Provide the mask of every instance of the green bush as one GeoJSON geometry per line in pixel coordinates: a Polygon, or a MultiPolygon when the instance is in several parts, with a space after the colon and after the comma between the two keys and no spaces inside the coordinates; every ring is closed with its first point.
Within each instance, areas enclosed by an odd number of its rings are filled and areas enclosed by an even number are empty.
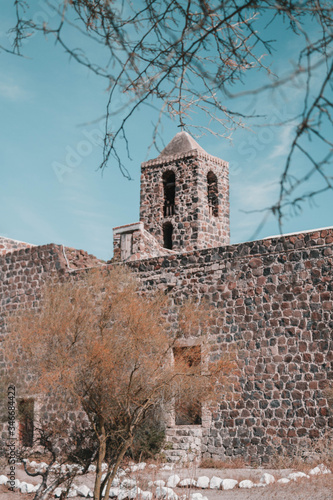
{"type": "Polygon", "coordinates": [[[155,458],[160,452],[163,447],[165,439],[165,432],[164,425],[158,415],[150,415],[139,429],[135,437],[132,445],[129,451],[129,453],[133,460],[139,461],[144,459],[155,458]]]}

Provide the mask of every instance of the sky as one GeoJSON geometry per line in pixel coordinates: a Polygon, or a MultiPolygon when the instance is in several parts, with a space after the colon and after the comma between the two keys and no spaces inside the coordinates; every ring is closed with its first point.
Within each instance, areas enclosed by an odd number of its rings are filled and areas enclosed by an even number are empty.
{"type": "MultiPolygon", "coordinates": [[[[148,159],[158,157],[158,152],[152,149],[148,152],[151,141],[151,122],[153,117],[146,108],[138,112],[129,129],[131,160],[123,156],[123,160],[132,177],[130,181],[122,175],[116,163],[111,161],[102,174],[98,167],[101,161],[101,142],[103,122],[93,122],[104,114],[107,97],[106,83],[69,58],[59,46],[55,46],[51,36],[46,38],[38,34],[27,40],[23,48],[24,57],[17,57],[0,50],[0,194],[3,207],[0,218],[0,235],[6,237],[39,245],[54,243],[85,250],[107,261],[112,255],[112,227],[139,221],[140,164],[148,159]]],[[[246,212],[264,208],[276,198],[279,179],[292,138],[292,127],[275,127],[274,124],[290,118],[301,105],[301,82],[299,87],[291,85],[284,94],[267,95],[255,100],[246,96],[240,103],[241,109],[267,115],[261,120],[266,127],[240,129],[234,133],[232,141],[208,134],[194,139],[209,153],[230,163],[230,182],[231,244],[280,234],[277,222],[271,214],[262,228],[257,230],[264,214],[246,212]]],[[[333,204],[332,193],[316,198],[314,205],[304,204],[302,212],[297,215],[292,214],[284,221],[283,232],[289,233],[331,226],[333,204]]],[[[298,48],[293,37],[286,33],[279,39],[273,65],[280,69],[292,64],[298,48]]],[[[15,21],[12,3],[7,1],[0,9],[0,45],[9,46],[11,39],[8,31],[15,21]]],[[[166,118],[163,122],[162,138],[166,145],[179,130],[176,123],[166,118]]],[[[34,13],[45,17],[49,16],[44,1],[34,2],[34,13]]],[[[303,172],[304,159],[297,157],[294,171],[303,172]]],[[[254,83],[245,79],[243,89],[254,83]]],[[[314,142],[314,150],[320,146],[314,142]]],[[[253,78],[263,78],[256,74],[253,78]]]]}

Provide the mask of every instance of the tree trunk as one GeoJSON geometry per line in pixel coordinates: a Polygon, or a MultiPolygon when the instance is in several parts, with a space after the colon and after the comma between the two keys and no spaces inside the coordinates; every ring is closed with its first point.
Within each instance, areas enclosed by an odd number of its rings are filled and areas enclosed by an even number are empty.
{"type": "Polygon", "coordinates": [[[131,437],[123,444],[122,448],[121,448],[115,463],[113,467],[112,472],[110,476],[106,485],[105,492],[105,494],[101,496],[100,500],[108,500],[109,498],[109,493],[113,479],[114,479],[124,456],[127,450],[131,443],[133,438],[131,437]]]}
{"type": "Polygon", "coordinates": [[[102,420],[100,423],[100,435],[98,436],[99,442],[99,447],[97,459],[96,474],[94,489],[94,500],[100,500],[102,494],[101,490],[102,468],[102,464],[105,457],[106,451],[106,433],[104,423],[102,420]]]}

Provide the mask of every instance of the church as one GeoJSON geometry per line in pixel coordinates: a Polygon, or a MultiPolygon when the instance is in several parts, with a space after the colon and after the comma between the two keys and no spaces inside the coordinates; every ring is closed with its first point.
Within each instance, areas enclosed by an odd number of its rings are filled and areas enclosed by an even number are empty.
{"type": "MultiPolygon", "coordinates": [[[[0,237],[0,256],[1,340],[6,334],[6,314],[19,308],[37,307],[40,299],[40,287],[53,275],[68,275],[99,266],[126,265],[136,272],[142,290],[149,292],[160,289],[180,300],[188,297],[205,298],[221,311],[222,327],[211,335],[212,351],[216,358],[236,347],[238,370],[231,398],[222,402],[214,415],[203,415],[193,423],[171,418],[166,433],[169,444],[167,452],[169,460],[177,460],[190,455],[216,459],[241,456],[247,461],[266,463],[276,454],[305,453],[333,430],[333,417],[325,392],[333,380],[333,296],[332,267],[333,227],[230,245],[228,163],[209,154],[186,132],[179,132],[157,158],[143,163],[141,169],[140,222],[114,228],[114,258],[106,264],[80,250],[71,249],[55,244],[36,246],[0,237]]],[[[4,360],[0,358],[0,376],[5,369],[4,360]]],[[[31,429],[27,426],[24,437],[28,442],[31,429]]]]}

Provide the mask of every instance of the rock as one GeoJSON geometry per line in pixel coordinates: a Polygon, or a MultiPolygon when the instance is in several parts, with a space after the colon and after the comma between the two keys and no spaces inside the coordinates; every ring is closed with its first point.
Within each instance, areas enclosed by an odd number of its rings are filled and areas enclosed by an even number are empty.
{"type": "Polygon", "coordinates": [[[204,489],[209,488],[210,478],[207,476],[200,476],[197,480],[197,487],[200,488],[204,489]]]}
{"type": "Polygon", "coordinates": [[[192,500],[203,500],[203,497],[201,493],[197,492],[193,493],[191,493],[190,498],[192,500]]]}
{"type": "Polygon", "coordinates": [[[58,498],[60,497],[63,490],[63,489],[59,487],[55,489],[54,491],[54,495],[57,499],[58,498]]]}
{"type": "Polygon", "coordinates": [[[131,489],[135,487],[137,483],[136,480],[128,478],[125,478],[121,483],[120,487],[123,488],[127,489],[131,489]]]}
{"type": "Polygon", "coordinates": [[[154,486],[160,487],[164,487],[166,483],[165,482],[164,480],[155,480],[157,481],[153,481],[152,484],[154,486]]]}
{"type": "Polygon", "coordinates": [[[172,464],[164,464],[161,468],[161,470],[173,470],[174,465],[172,464]]]}
{"type": "Polygon", "coordinates": [[[124,499],[128,498],[129,492],[130,490],[125,489],[121,491],[118,496],[118,500],[126,500],[124,499]]]}
{"type": "Polygon", "coordinates": [[[290,473],[288,476],[289,479],[296,481],[298,479],[303,478],[307,478],[311,477],[302,472],[298,471],[299,472],[290,473]]]}
{"type": "Polygon", "coordinates": [[[111,484],[112,485],[110,486],[114,488],[119,486],[120,484],[120,479],[117,477],[115,477],[112,482],[111,484]]]}
{"type": "Polygon", "coordinates": [[[21,482],[19,488],[22,494],[29,493],[35,492],[34,491],[34,485],[25,482],[21,482]]]}
{"type": "Polygon", "coordinates": [[[153,469],[158,467],[156,466],[158,465],[153,464],[149,464],[148,467],[149,468],[153,469]]]}
{"type": "Polygon", "coordinates": [[[155,496],[158,498],[163,498],[170,500],[178,500],[178,496],[176,494],[171,488],[165,487],[157,487],[155,492],[155,496]]]}
{"type": "Polygon", "coordinates": [[[21,493],[27,493],[26,488],[26,487],[28,483],[27,483],[24,481],[22,481],[19,486],[18,488],[19,490],[20,488],[21,493]],[[23,490],[22,492],[21,490],[22,488],[23,490]]]}
{"type": "Polygon", "coordinates": [[[238,481],[234,479],[223,479],[222,482],[221,486],[223,490],[229,490],[234,488],[238,483],[238,481]]]}
{"type": "Polygon", "coordinates": [[[141,492],[140,496],[142,500],[152,500],[153,495],[152,492],[148,491],[141,491],[141,492]]]}
{"type": "Polygon", "coordinates": [[[281,484],[286,484],[290,482],[290,479],[289,479],[285,477],[283,478],[281,478],[276,481],[281,484]]]}
{"type": "Polygon", "coordinates": [[[309,471],[309,474],[312,475],[326,474],[330,474],[331,472],[331,470],[327,468],[324,464],[319,464],[319,465],[309,471]]]}
{"type": "Polygon", "coordinates": [[[38,484],[34,486],[33,492],[37,492],[40,486],[40,484],[38,484]]]}
{"type": "Polygon", "coordinates": [[[260,483],[262,483],[266,485],[273,484],[275,482],[275,478],[272,474],[266,473],[265,473],[261,476],[260,481],[260,483]]]}
{"type": "Polygon", "coordinates": [[[248,489],[253,487],[254,485],[254,483],[250,480],[244,480],[240,482],[238,486],[240,487],[238,488],[244,488],[248,489]]]}
{"type": "Polygon", "coordinates": [[[35,468],[38,466],[37,462],[35,461],[33,461],[29,463],[30,467],[35,468]]]}
{"type": "Polygon", "coordinates": [[[255,483],[254,482],[253,487],[265,487],[268,485],[264,483],[255,483]]]}
{"type": "Polygon", "coordinates": [[[77,495],[80,496],[85,497],[89,497],[89,493],[91,492],[90,488],[89,488],[85,485],[81,485],[77,487],[77,495]]]}
{"type": "Polygon", "coordinates": [[[210,481],[210,488],[213,489],[220,489],[222,484],[222,479],[218,477],[214,476],[213,476],[210,481]]]}
{"type": "Polygon", "coordinates": [[[133,487],[128,493],[128,498],[131,500],[132,500],[140,496],[141,494],[141,489],[138,487],[133,487]]]}
{"type": "Polygon", "coordinates": [[[181,487],[192,487],[190,486],[196,487],[197,483],[195,479],[189,478],[187,478],[179,482],[178,486],[181,487]]]}
{"type": "Polygon", "coordinates": [[[16,479],[13,481],[12,481],[8,479],[8,485],[14,488],[19,488],[21,482],[17,479],[16,479]],[[12,484],[14,481],[14,487],[12,484]]]}
{"type": "Polygon", "coordinates": [[[111,487],[109,491],[109,497],[114,498],[114,497],[118,497],[121,492],[120,488],[116,487],[111,487]]]}
{"type": "Polygon", "coordinates": [[[169,476],[167,483],[167,487],[174,488],[177,486],[180,481],[180,477],[176,474],[169,476]]]}
{"type": "Polygon", "coordinates": [[[70,489],[67,495],[67,498],[73,498],[77,496],[77,491],[74,489],[70,489]]]}
{"type": "Polygon", "coordinates": [[[93,464],[91,464],[88,469],[88,472],[96,472],[96,466],[93,464]]]}
{"type": "Polygon", "coordinates": [[[5,484],[8,482],[8,477],[7,477],[4,475],[0,475],[0,485],[5,484]]]}

